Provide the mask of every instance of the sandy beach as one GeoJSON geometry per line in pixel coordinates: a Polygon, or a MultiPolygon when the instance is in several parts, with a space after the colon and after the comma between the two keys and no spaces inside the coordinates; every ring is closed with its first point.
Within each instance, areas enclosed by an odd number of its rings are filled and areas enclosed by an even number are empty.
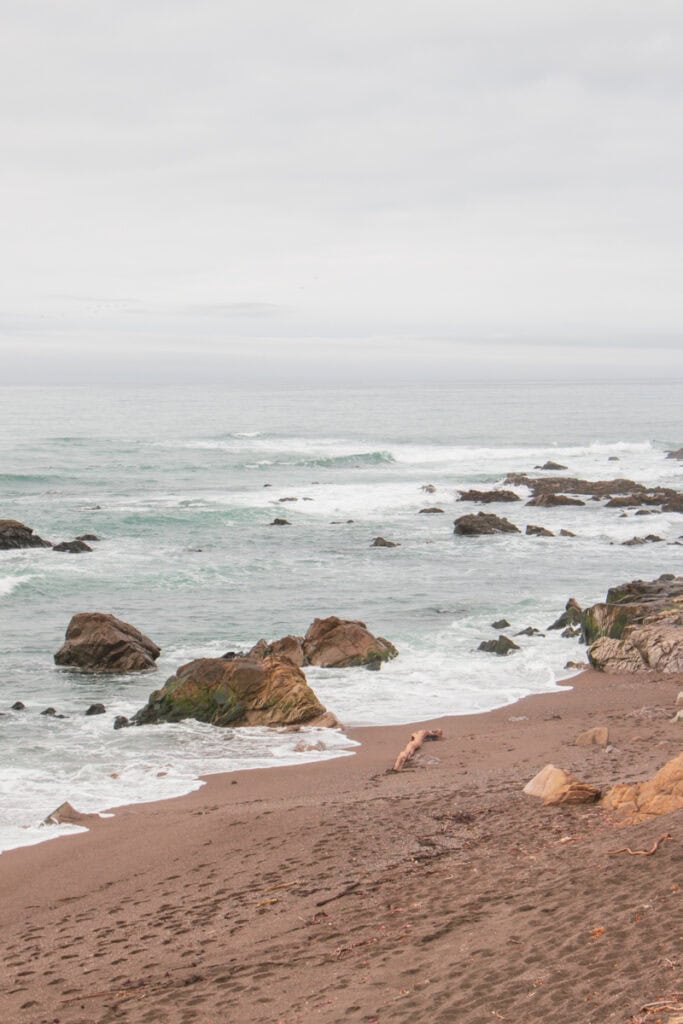
{"type": "Polygon", "coordinates": [[[491,713],[426,722],[445,731],[442,742],[428,744],[402,773],[386,772],[412,732],[410,726],[361,729],[350,734],[362,743],[353,756],[311,765],[211,776],[199,791],[172,801],[123,807],[85,833],[6,853],[0,857],[0,917],[3,942],[0,1017],[7,1024],[75,1024],[81,1022],[276,1024],[415,1021],[531,1024],[666,1021],[683,997],[681,887],[683,816],[679,813],[627,828],[617,826],[599,806],[548,807],[521,792],[524,784],[549,761],[601,786],[646,778],[681,750],[681,725],[669,721],[683,677],[671,675],[608,676],[586,671],[557,693],[533,696],[491,713]],[[595,725],[608,725],[613,749],[577,747],[576,734],[595,725]],[[664,834],[670,835],[651,856],[631,855],[624,848],[647,851],[664,834]]]}

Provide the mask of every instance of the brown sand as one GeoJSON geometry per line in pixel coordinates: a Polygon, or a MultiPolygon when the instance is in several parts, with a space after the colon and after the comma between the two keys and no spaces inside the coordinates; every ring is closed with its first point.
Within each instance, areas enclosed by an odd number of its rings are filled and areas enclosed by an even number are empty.
{"type": "Polygon", "coordinates": [[[608,677],[588,672],[574,680],[575,689],[533,697],[488,714],[429,722],[444,729],[444,741],[425,745],[414,765],[397,774],[385,773],[409,737],[410,726],[356,730],[363,747],[356,756],[306,766],[213,776],[200,791],[176,800],[122,808],[88,832],[0,856],[1,1021],[61,1024],[108,1022],[167,1024],[394,1022],[560,1024],[667,1020],[669,1015],[642,1009],[657,1000],[683,1001],[682,957],[683,813],[626,829],[616,827],[598,807],[548,808],[521,793],[522,785],[550,760],[599,785],[643,779],[681,750],[682,726],[668,722],[682,679],[674,676],[608,677]],[[615,751],[575,747],[572,740],[584,729],[603,724],[609,726],[615,751]],[[609,852],[620,848],[647,849],[667,831],[672,836],[650,857],[609,852]]]}

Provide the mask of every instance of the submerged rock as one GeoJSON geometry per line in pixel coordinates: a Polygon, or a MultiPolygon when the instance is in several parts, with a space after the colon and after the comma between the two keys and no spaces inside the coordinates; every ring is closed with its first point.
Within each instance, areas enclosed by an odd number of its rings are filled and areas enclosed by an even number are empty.
{"type": "Polygon", "coordinates": [[[84,612],[73,616],[66,631],[65,643],[54,656],[55,664],[97,673],[121,673],[147,671],[155,668],[155,662],[160,653],[160,648],[136,628],[110,614],[97,612],[84,612]]]}
{"type": "Polygon", "coordinates": [[[505,518],[491,513],[480,512],[476,514],[469,514],[461,517],[454,521],[454,534],[468,536],[487,535],[499,533],[520,533],[519,529],[505,518]]]}
{"type": "Polygon", "coordinates": [[[218,726],[317,724],[327,713],[307,682],[303,672],[290,661],[273,657],[258,659],[242,657],[228,661],[218,658],[199,659],[182,666],[161,688],[151,694],[147,705],[135,714],[132,722],[137,725],[179,721],[190,718],[218,726]]]}
{"type": "Polygon", "coordinates": [[[399,654],[394,645],[384,638],[374,636],[361,621],[345,620],[332,616],[324,619],[315,619],[309,628],[304,638],[305,664],[323,667],[348,667],[355,666],[378,667],[383,662],[394,658],[399,654]]]}
{"type": "Polygon", "coordinates": [[[0,519],[0,550],[45,547],[53,546],[34,533],[33,529],[16,520],[0,519]]]}
{"type": "Polygon", "coordinates": [[[668,451],[665,458],[670,459],[683,460],[683,448],[678,448],[680,449],[668,451]]]}
{"type": "Polygon", "coordinates": [[[12,705],[11,710],[18,711],[25,710],[26,706],[23,702],[19,700],[12,705]]]}
{"type": "Polygon", "coordinates": [[[277,517],[268,525],[273,526],[288,526],[292,524],[285,519],[277,517]]]}

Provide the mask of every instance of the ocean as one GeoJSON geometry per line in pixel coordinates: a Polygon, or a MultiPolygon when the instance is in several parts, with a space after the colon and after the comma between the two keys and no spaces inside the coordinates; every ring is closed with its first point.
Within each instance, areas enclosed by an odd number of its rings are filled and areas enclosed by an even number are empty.
{"type": "Polygon", "coordinates": [[[490,709],[556,686],[567,661],[586,657],[577,640],[553,634],[516,638],[522,649],[505,659],[476,650],[481,640],[497,636],[490,623],[505,616],[511,636],[530,625],[544,631],[574,595],[583,606],[602,599],[609,585],[683,570],[683,519],[674,513],[640,517],[588,500],[584,507],[528,508],[524,502],[485,506],[523,528],[529,523],[575,532],[575,538],[504,535],[476,538],[455,537],[452,520],[480,507],[457,502],[458,489],[499,487],[508,472],[530,472],[550,458],[568,467],[566,475],[595,479],[623,478],[680,489],[683,466],[664,453],[683,444],[680,382],[516,383],[451,387],[231,390],[204,387],[86,388],[0,388],[0,518],[17,518],[54,543],[95,532],[94,552],[74,555],[43,549],[0,551],[0,851],[44,840],[76,829],[40,824],[65,799],[84,812],[180,795],[200,785],[200,775],[353,754],[353,745],[340,733],[317,729],[325,751],[296,752],[300,736],[263,729],[220,730],[194,722],[113,731],[114,716],[133,714],[181,663],[306,630],[312,619],[329,615],[358,619],[399,647],[400,655],[380,671],[307,669],[307,678],[322,701],[347,726],[409,722],[490,709]],[[98,676],[59,670],[52,661],[73,613],[109,611],[142,630],[163,648],[155,674],[98,676]],[[623,547],[622,541],[650,533],[668,542],[623,547]],[[105,704],[106,714],[86,718],[85,710],[93,701],[105,704]],[[379,535],[398,543],[394,549],[370,546],[379,535]],[[420,515],[421,508],[437,505],[445,514],[420,515]],[[269,526],[275,516],[288,519],[288,527],[269,526]],[[39,714],[52,705],[63,718],[39,714]],[[27,710],[10,710],[21,699],[27,710]]]}

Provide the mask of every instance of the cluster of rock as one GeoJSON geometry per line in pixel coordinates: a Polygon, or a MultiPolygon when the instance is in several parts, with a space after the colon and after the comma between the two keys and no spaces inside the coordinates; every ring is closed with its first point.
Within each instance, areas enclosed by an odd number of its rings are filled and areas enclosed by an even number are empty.
{"type": "MultiPolygon", "coordinates": [[[[265,725],[337,725],[336,719],[321,704],[309,686],[302,670],[303,666],[336,667],[363,666],[373,671],[398,654],[397,648],[386,639],[374,636],[361,621],[345,620],[333,616],[314,620],[304,636],[287,636],[272,642],[261,640],[247,653],[229,652],[221,658],[201,658],[182,666],[162,687],[151,694],[148,702],[133,718],[132,725],[192,718],[220,726],[265,725]]],[[[110,614],[91,612],[75,615],[68,625],[64,646],[53,656],[58,665],[92,673],[127,673],[153,670],[161,649],[136,628],[110,614]]],[[[113,727],[121,728],[131,723],[119,715],[113,727]]],[[[89,708],[89,714],[102,713],[89,708]]]]}
{"type": "Polygon", "coordinates": [[[635,581],[608,590],[605,602],[594,605],[583,612],[582,619],[583,636],[589,645],[588,657],[593,668],[609,673],[652,671],[669,672],[683,672],[683,577],[664,574],[654,581],[635,581]]]}
{"type": "Polygon", "coordinates": [[[576,505],[584,504],[580,499],[568,497],[571,495],[584,495],[596,501],[606,499],[606,508],[635,508],[643,506],[657,507],[664,512],[683,512],[683,494],[671,488],[661,487],[648,487],[628,479],[619,479],[596,481],[589,481],[578,478],[560,477],[531,477],[525,474],[513,473],[506,477],[505,484],[511,486],[526,486],[533,494],[527,505],[571,504],[576,505]]]}
{"type": "Polygon", "coordinates": [[[67,541],[54,544],[45,540],[36,534],[33,529],[16,520],[0,519],[0,550],[32,548],[51,548],[56,552],[77,553],[90,552],[94,550],[89,546],[88,541],[97,541],[98,537],[91,534],[81,536],[72,541],[67,541]]]}

